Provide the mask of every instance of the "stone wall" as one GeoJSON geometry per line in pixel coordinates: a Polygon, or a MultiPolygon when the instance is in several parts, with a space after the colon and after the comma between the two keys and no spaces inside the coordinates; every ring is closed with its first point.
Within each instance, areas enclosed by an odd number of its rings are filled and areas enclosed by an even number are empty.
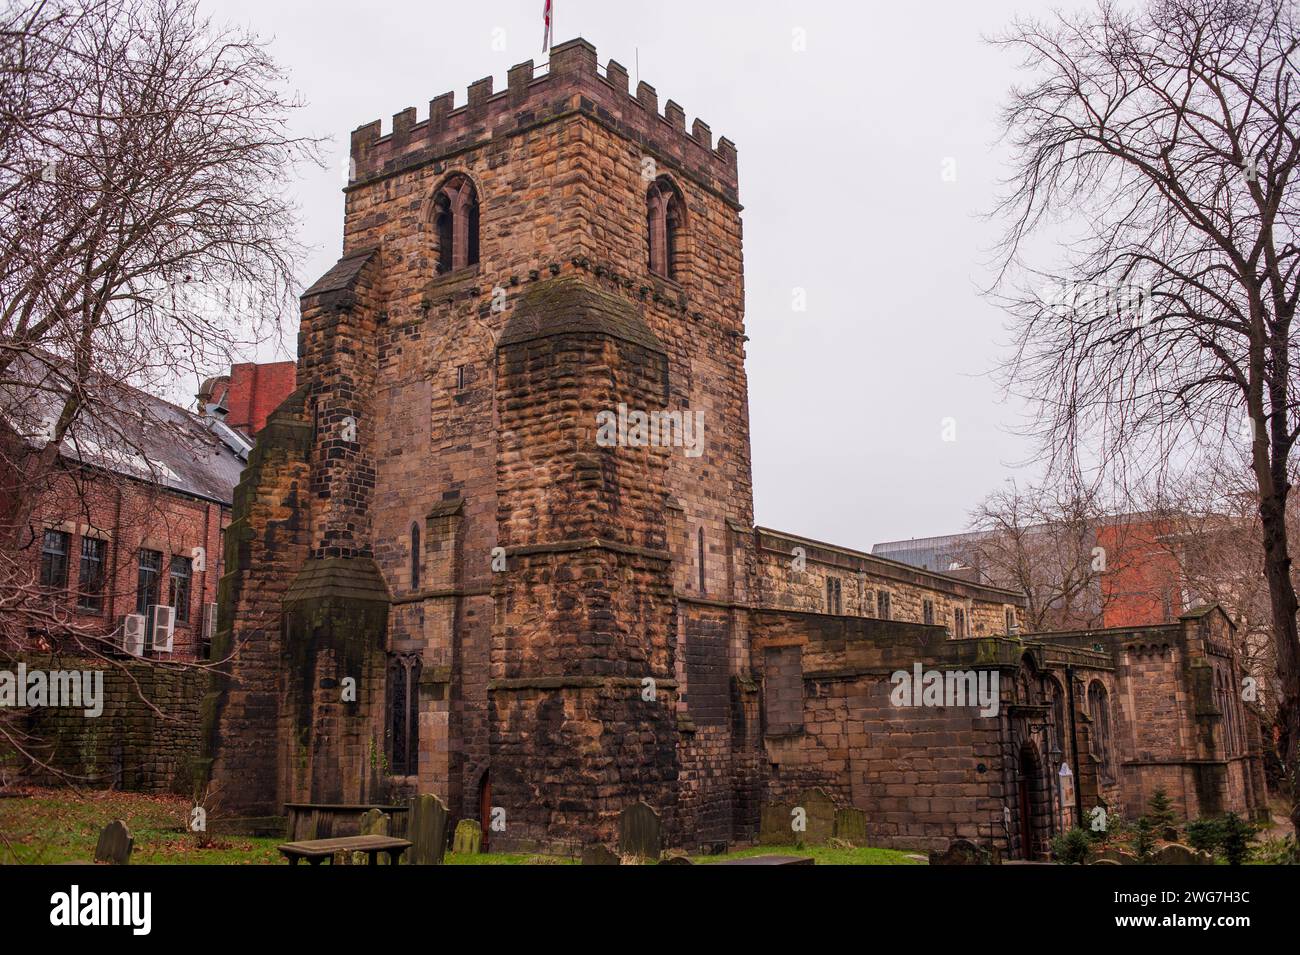
{"type": "Polygon", "coordinates": [[[902,563],[764,528],[754,529],[757,566],[758,605],[764,608],[887,619],[941,626],[957,637],[956,612],[964,614],[965,637],[1007,634],[1008,613],[1014,621],[1026,601],[1022,594],[934,573],[902,563]],[[834,581],[839,607],[829,605],[827,580],[834,581]]]}
{"type": "MultiPolygon", "coordinates": [[[[79,785],[158,793],[167,792],[192,793],[200,745],[200,708],[208,677],[204,671],[167,669],[140,661],[77,660],[34,654],[5,657],[0,668],[15,672],[20,661],[30,670],[103,670],[103,711],[98,717],[88,717],[82,708],[47,707],[0,711],[4,719],[15,719],[19,728],[30,735],[35,754],[79,785]]],[[[22,767],[22,776],[38,783],[59,784],[58,776],[21,762],[17,753],[3,757],[7,765],[22,767]]]]}

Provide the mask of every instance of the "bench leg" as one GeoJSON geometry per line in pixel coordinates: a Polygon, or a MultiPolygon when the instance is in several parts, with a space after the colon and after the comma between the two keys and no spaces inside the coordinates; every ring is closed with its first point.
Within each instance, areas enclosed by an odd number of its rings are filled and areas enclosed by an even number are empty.
{"type": "Polygon", "coordinates": [[[368,861],[368,865],[378,865],[378,850],[367,850],[368,861]]]}
{"type": "Polygon", "coordinates": [[[389,864],[395,866],[399,864],[401,855],[403,850],[399,849],[386,850],[389,857],[389,864]]]}
{"type": "Polygon", "coordinates": [[[315,857],[309,860],[311,865],[320,865],[325,860],[321,857],[315,857]]]}

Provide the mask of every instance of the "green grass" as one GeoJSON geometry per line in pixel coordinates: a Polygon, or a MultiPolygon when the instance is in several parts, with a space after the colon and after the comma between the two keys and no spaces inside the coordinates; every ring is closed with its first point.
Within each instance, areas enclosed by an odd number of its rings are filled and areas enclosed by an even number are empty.
{"type": "Polygon", "coordinates": [[[0,863],[43,864],[92,860],[100,831],[113,819],[122,819],[134,838],[133,864],[268,864],[281,860],[275,848],[283,839],[217,835],[211,848],[199,848],[194,837],[185,830],[191,803],[183,797],[100,791],[36,790],[28,797],[0,798],[0,863]]]}
{"type": "Polygon", "coordinates": [[[784,846],[765,845],[735,850],[720,856],[691,856],[693,862],[703,864],[716,863],[731,859],[765,855],[813,856],[816,865],[926,865],[924,860],[908,858],[908,855],[920,855],[920,853],[869,847],[837,848],[826,846],[784,846]]]}
{"type": "MultiPolygon", "coordinates": [[[[0,798],[0,864],[49,864],[92,860],[99,833],[111,820],[122,819],[134,838],[133,865],[245,865],[286,864],[276,849],[284,838],[214,835],[214,845],[202,849],[185,827],[192,802],[183,797],[87,790],[39,789],[21,797],[0,798]]],[[[875,848],[834,848],[827,846],[761,846],[736,850],[721,856],[691,856],[692,862],[711,865],[729,859],[771,854],[812,856],[818,865],[912,865],[925,863],[908,857],[906,852],[875,848]]],[[[448,853],[444,859],[447,865],[574,865],[578,859],[527,853],[496,853],[464,855],[448,853]]]]}

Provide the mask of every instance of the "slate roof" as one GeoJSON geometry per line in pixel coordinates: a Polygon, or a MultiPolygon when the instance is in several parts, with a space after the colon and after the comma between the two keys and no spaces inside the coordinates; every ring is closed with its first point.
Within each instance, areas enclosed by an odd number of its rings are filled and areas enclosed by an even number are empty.
{"type": "MultiPolygon", "coordinates": [[[[177,492],[229,505],[247,457],[249,443],[219,421],[206,418],[121,382],[92,382],[87,388],[95,412],[81,415],[64,436],[60,450],[65,459],[162,486],[177,492]]],[[[51,355],[20,355],[0,383],[0,408],[10,412],[6,423],[31,446],[42,446],[69,390],[67,363],[51,355]]]]}

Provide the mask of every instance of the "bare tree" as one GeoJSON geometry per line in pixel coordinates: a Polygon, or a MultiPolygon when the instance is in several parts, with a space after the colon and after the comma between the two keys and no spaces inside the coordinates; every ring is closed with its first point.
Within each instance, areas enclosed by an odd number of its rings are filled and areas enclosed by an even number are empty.
{"type": "MultiPolygon", "coordinates": [[[[1292,321],[1300,288],[1296,228],[1300,213],[1292,183],[1300,155],[1295,56],[1300,39],[1294,3],[1257,0],[1155,0],[1139,11],[1105,0],[1093,12],[1017,22],[998,41],[1022,56],[1029,82],[1012,90],[1003,118],[1016,166],[998,211],[1009,219],[998,291],[1014,316],[1015,348],[1006,368],[1009,388],[1036,401],[1044,452],[1055,462],[1094,461],[1131,479],[1159,476],[1232,439],[1248,442],[1260,516],[1264,571],[1268,581],[1287,768],[1300,794],[1300,654],[1286,520],[1290,456],[1298,433],[1292,321]],[[1063,261],[1031,270],[1024,262],[1028,236],[1056,228],[1063,261]]],[[[1291,819],[1300,828],[1300,801],[1291,819]]]]}
{"type": "MultiPolygon", "coordinates": [[[[29,550],[40,539],[36,529],[54,499],[70,519],[90,513],[115,483],[145,490],[143,514],[119,514],[117,532],[146,523],[166,525],[166,483],[145,436],[182,436],[170,421],[139,401],[138,389],[153,390],[227,366],[242,347],[279,334],[279,316],[294,307],[297,213],[285,194],[299,164],[319,160],[319,140],[297,136],[289,125],[299,103],[285,92],[286,79],[260,39],[247,31],[216,26],[199,14],[195,0],[18,0],[0,8],[0,635],[40,631],[52,651],[112,658],[101,632],[39,586],[29,550]]],[[[39,748],[14,725],[0,724],[0,737],[33,760],[39,748]]],[[[187,453],[200,460],[211,449],[189,429],[187,453]]]]}
{"type": "Polygon", "coordinates": [[[0,407],[0,413],[19,434],[17,458],[4,462],[18,476],[16,497],[0,539],[12,549],[74,423],[120,405],[117,383],[153,386],[226,364],[237,347],[275,333],[279,315],[292,301],[296,217],[283,189],[299,160],[316,157],[316,142],[295,136],[287,128],[295,103],[283,94],[284,77],[255,35],[215,27],[200,17],[192,0],[98,0],[77,4],[45,0],[10,8],[0,21],[0,200],[0,385],[31,387],[31,377],[12,374],[19,357],[47,365],[39,380],[58,380],[62,400],[49,420],[22,423],[21,409],[0,407]]]}
{"type": "MultiPolygon", "coordinates": [[[[976,569],[982,579],[995,585],[1022,591],[1028,599],[1022,625],[1032,632],[1101,627],[1108,593],[1102,586],[1104,575],[1119,568],[1098,551],[1098,529],[1106,518],[1095,492],[1078,485],[1020,485],[1009,481],[1007,486],[988,495],[971,513],[971,534],[965,537],[954,555],[964,563],[976,569]]],[[[1123,560],[1122,549],[1114,548],[1113,561],[1123,560]]]]}

